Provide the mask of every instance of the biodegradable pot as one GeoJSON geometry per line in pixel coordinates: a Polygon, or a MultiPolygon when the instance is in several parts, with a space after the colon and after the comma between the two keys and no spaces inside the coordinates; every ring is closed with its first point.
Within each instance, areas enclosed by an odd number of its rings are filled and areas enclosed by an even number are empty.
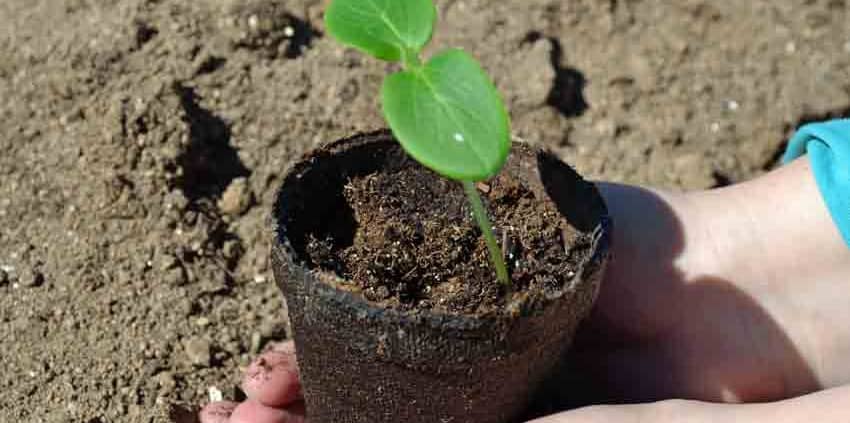
{"type": "Polygon", "coordinates": [[[308,266],[303,258],[305,238],[335,219],[346,206],[340,190],[349,177],[374,173],[404,153],[388,131],[379,131],[338,141],[314,150],[290,170],[280,190],[274,210],[276,229],[272,258],[275,277],[286,298],[295,339],[308,416],[312,423],[451,422],[500,423],[516,421],[525,411],[537,388],[564,356],[578,324],[592,308],[609,254],[610,222],[602,200],[593,184],[586,181],[551,154],[516,141],[504,170],[518,178],[540,199],[554,202],[562,216],[589,241],[575,276],[560,292],[495,315],[475,316],[441,314],[429,311],[409,313],[378,307],[351,289],[345,288],[337,275],[308,266]]]}

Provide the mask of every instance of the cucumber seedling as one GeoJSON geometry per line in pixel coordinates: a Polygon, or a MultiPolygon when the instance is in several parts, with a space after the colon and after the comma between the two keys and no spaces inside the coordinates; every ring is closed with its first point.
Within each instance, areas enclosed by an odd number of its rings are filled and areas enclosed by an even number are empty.
{"type": "Polygon", "coordinates": [[[423,62],[420,56],[424,47],[430,42],[437,16],[433,0],[333,0],[325,14],[327,31],[339,41],[382,60],[402,63],[403,70],[390,75],[384,80],[381,91],[381,101],[384,115],[395,137],[407,153],[420,163],[445,177],[461,182],[476,220],[485,239],[498,280],[509,289],[511,284],[501,249],[495,238],[491,224],[475,183],[495,176],[503,168],[510,150],[510,123],[506,108],[494,84],[476,60],[462,50],[448,48],[423,62]]]}

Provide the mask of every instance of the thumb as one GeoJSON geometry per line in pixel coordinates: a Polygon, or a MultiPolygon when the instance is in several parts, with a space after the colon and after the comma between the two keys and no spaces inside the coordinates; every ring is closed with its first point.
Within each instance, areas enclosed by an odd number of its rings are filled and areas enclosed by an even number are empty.
{"type": "Polygon", "coordinates": [[[539,419],[529,423],[601,423],[606,422],[629,423],[649,422],[656,423],[702,423],[725,422],[748,423],[775,422],[796,422],[843,423],[850,421],[850,410],[847,406],[850,401],[850,385],[834,388],[787,400],[773,403],[747,404],[716,404],[693,401],[673,400],[647,404],[616,406],[597,406],[584,408],[539,419]]]}
{"type": "Polygon", "coordinates": [[[666,422],[662,418],[659,408],[654,404],[647,404],[645,405],[607,406],[595,406],[582,408],[572,411],[562,413],[535,420],[529,423],[605,423],[609,422],[626,423],[648,422],[659,423],[666,422]]]}
{"type": "Polygon", "coordinates": [[[685,421],[689,423],[710,423],[722,421],[757,422],[761,420],[752,420],[742,419],[744,414],[753,414],[746,407],[738,405],[718,405],[692,401],[671,400],[653,403],[630,405],[611,405],[587,407],[542,418],[528,423],[644,423],[648,422],[657,423],[679,423],[685,421]]]}

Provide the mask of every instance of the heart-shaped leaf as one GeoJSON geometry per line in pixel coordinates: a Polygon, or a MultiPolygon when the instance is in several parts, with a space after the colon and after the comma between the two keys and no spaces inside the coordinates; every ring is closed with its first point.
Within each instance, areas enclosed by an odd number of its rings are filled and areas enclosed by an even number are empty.
{"type": "Polygon", "coordinates": [[[476,181],[488,179],[498,173],[507,158],[510,148],[510,135],[509,120],[505,106],[496,88],[479,64],[462,50],[451,49],[434,56],[426,65],[390,75],[384,82],[382,89],[382,100],[384,113],[393,132],[406,151],[420,163],[445,176],[456,180],[476,181]]]}
{"type": "Polygon", "coordinates": [[[391,61],[406,61],[417,56],[423,47],[430,41],[436,16],[436,11],[432,0],[334,0],[328,8],[325,15],[326,27],[331,34],[342,43],[359,49],[380,59],[391,61]]]}

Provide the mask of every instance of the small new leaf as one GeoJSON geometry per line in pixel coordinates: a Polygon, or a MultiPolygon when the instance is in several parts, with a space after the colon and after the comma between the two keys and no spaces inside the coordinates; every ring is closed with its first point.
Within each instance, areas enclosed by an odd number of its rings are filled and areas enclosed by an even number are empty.
{"type": "Polygon", "coordinates": [[[382,89],[382,103],[385,116],[393,132],[406,151],[419,162],[446,177],[457,180],[476,181],[488,179],[498,173],[506,161],[510,148],[510,132],[508,115],[499,93],[485,72],[473,58],[461,50],[451,49],[436,55],[422,67],[411,69],[391,75],[385,80],[382,89]]]}
{"type": "Polygon", "coordinates": [[[410,57],[415,57],[430,40],[436,18],[436,11],[432,0],[334,0],[327,9],[325,19],[328,32],[342,43],[354,47],[383,60],[392,61],[406,61],[410,57]]]}

